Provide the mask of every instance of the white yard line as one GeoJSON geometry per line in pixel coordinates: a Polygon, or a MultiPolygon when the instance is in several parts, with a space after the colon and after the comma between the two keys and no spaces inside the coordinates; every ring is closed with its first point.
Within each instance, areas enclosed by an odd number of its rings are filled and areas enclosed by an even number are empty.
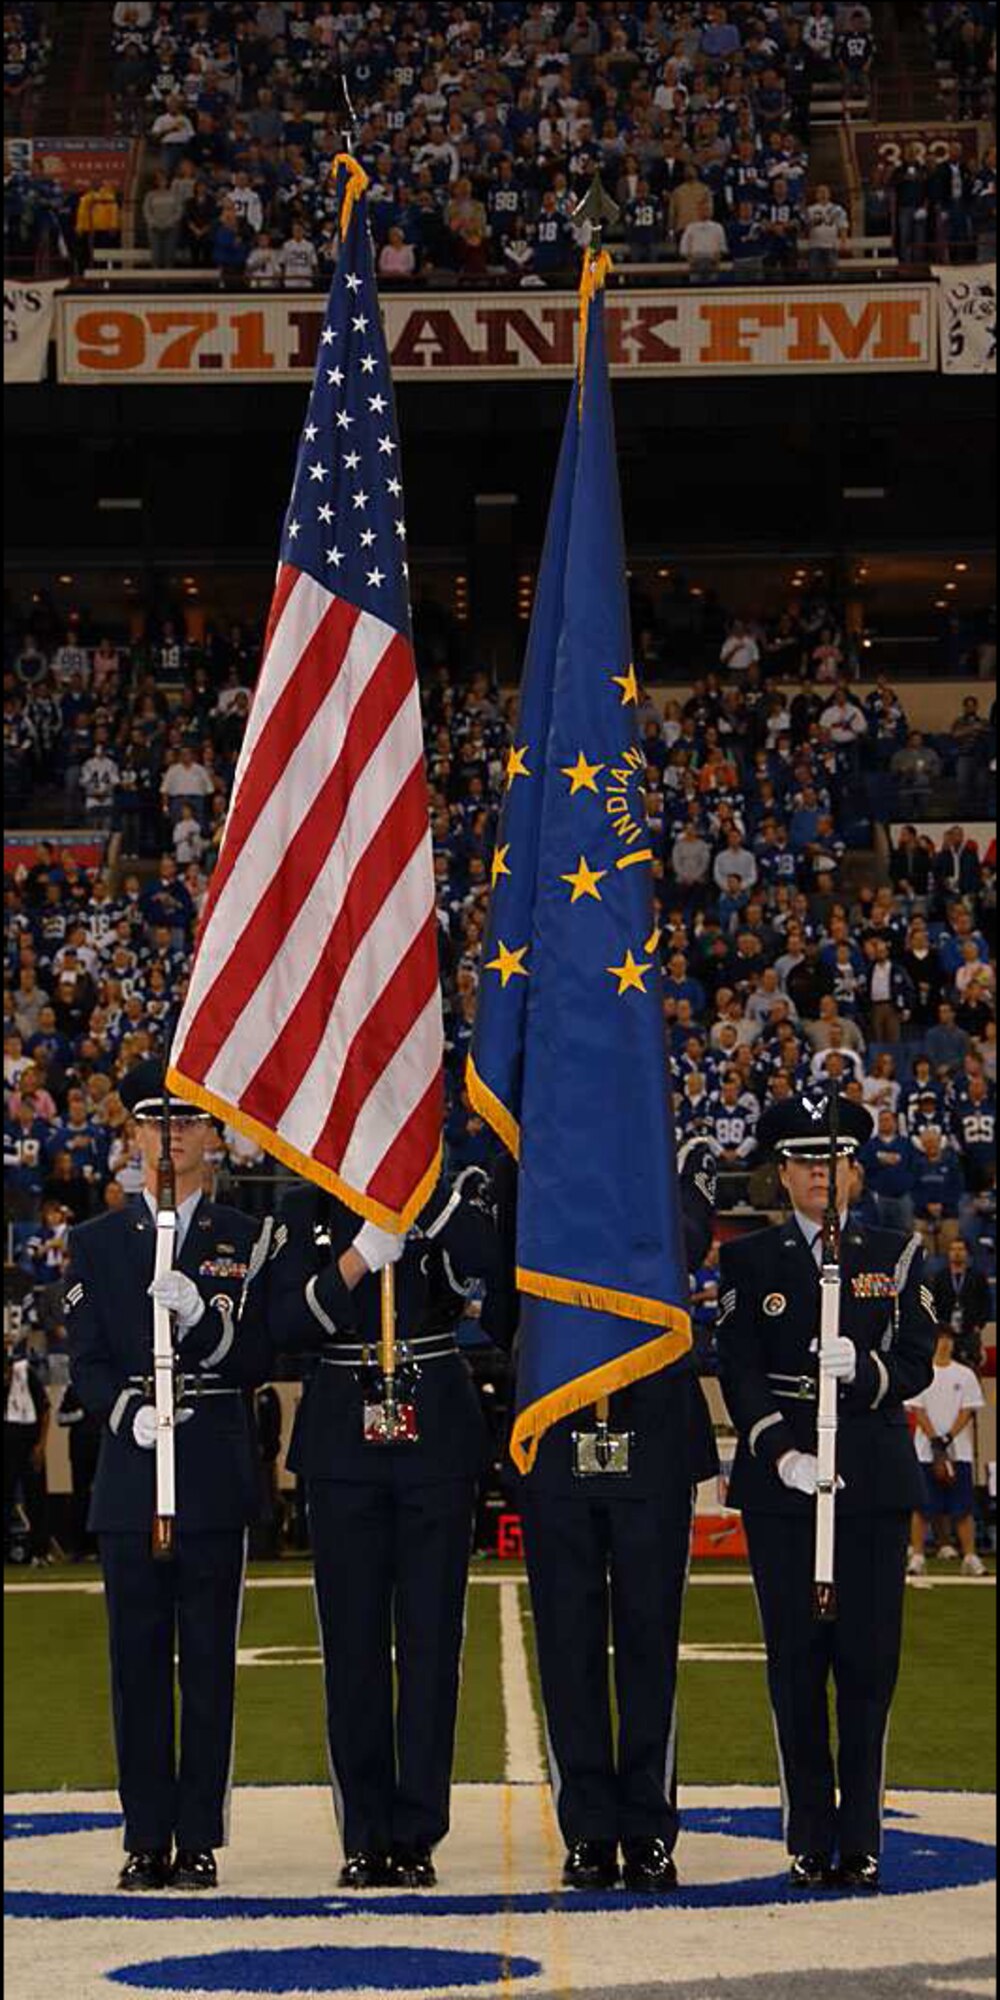
{"type": "Polygon", "coordinates": [[[537,1784],[544,1781],[538,1725],[525,1646],[520,1585],[508,1580],[500,1592],[501,1678],[505,1733],[505,1777],[509,1784],[537,1784]]]}
{"type": "MultiPolygon", "coordinates": [[[[4,1582],[4,1595],[59,1594],[98,1596],[103,1594],[103,1583],[98,1580],[60,1580],[49,1582],[4,1582]]],[[[996,1575],[980,1579],[941,1575],[909,1580],[913,1590],[933,1591],[938,1589],[997,1590],[996,1575]]],[[[304,1590],[312,1588],[312,1576],[270,1577],[251,1577],[247,1579],[246,1590],[304,1590]]],[[[751,1588],[752,1579],[749,1574],[727,1574],[717,1576],[700,1572],[690,1578],[690,1588],[751,1588]]],[[[501,1574],[473,1575],[470,1579],[471,1587],[495,1588],[504,1591],[515,1589],[525,1578],[501,1574]]]]}

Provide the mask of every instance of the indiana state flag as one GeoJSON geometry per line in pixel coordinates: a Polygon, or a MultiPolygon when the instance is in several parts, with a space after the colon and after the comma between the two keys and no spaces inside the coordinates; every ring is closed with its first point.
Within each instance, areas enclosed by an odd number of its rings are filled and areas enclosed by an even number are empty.
{"type": "Polygon", "coordinates": [[[637,739],[638,683],[631,657],[624,544],[604,321],[605,256],[590,256],[582,283],[581,371],[568,410],[525,664],[521,705],[494,861],[490,920],[468,1086],[474,1104],[519,1162],[517,1273],[522,1305],[517,1414],[510,1450],[521,1471],[531,1471],[542,1436],[560,1420],[675,1362],[692,1347],[653,893],[653,857],[644,812],[645,761],[637,739]]]}

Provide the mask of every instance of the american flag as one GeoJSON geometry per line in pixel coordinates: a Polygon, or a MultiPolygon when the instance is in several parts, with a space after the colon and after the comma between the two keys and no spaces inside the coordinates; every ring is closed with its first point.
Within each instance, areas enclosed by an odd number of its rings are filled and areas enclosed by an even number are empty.
{"type": "Polygon", "coordinates": [[[408,1226],[425,1202],[439,1171],[443,1110],[443,1034],[424,746],[409,611],[407,552],[394,399],[362,194],[348,209],[285,521],[261,673],[238,766],[225,837],[204,912],[192,975],[171,1058],[172,1085],[382,1226],[408,1226]]]}

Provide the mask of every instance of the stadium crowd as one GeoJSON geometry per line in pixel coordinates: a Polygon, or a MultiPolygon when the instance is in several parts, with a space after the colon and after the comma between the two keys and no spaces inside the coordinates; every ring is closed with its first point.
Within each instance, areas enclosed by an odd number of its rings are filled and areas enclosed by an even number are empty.
{"type": "Polygon", "coordinates": [[[51,50],[50,37],[40,17],[40,9],[30,3],[7,6],[4,10],[4,85],[5,105],[9,114],[25,98],[38,90],[43,82],[51,50]]]}
{"type": "MultiPolygon", "coordinates": [[[[764,1106],[829,1076],[877,1118],[877,1134],[858,1163],[858,1214],[923,1233],[942,1283],[965,1247],[971,1271],[987,1282],[987,1312],[961,1334],[960,1358],[978,1360],[984,1318],[993,1318],[988,1286],[995,1276],[996,914],[995,844],[983,852],[956,826],[938,841],[907,826],[894,843],[890,876],[880,887],[850,870],[850,848],[870,843],[858,821],[857,773],[904,760],[917,816],[943,754],[961,771],[965,797],[989,779],[993,722],[970,696],[955,717],[951,733],[923,749],[897,692],[884,680],[857,691],[842,674],[840,634],[828,603],[801,606],[768,631],[735,620],[721,650],[720,669],[665,705],[644,693],[638,722],[646,756],[646,798],[657,853],[666,1024],[674,1058],[677,1135],[713,1142],[729,1208],[749,1198],[768,1206],[774,1189],[757,1177],[756,1130],[764,1106]],[[784,678],[793,654],[809,676],[789,696],[784,678]]],[[[254,637],[237,627],[192,653],[168,619],[140,659],[107,639],[73,630],[48,651],[24,630],[10,640],[5,672],[5,779],[26,799],[40,782],[64,785],[72,803],[71,818],[94,832],[106,861],[89,871],[56,847],[5,878],[4,980],[5,1194],[14,1219],[14,1258],[40,1301],[41,1322],[58,1340],[60,1283],[71,1221],[122,1204],[140,1184],[136,1136],[116,1090],[123,1071],[140,1056],[168,1049],[181,1001],[199,912],[217,854],[258,659],[254,637]]],[[[429,649],[422,668],[448,1056],[448,1151],[454,1168],[489,1160],[493,1140],[471,1109],[462,1084],[472,1034],[497,822],[514,711],[483,672],[461,676],[429,649]]],[[[245,1183],[244,1199],[266,1203],[264,1156],[231,1129],[220,1135],[212,1166],[245,1183]]],[[[717,1299],[714,1257],[697,1279],[696,1303],[707,1367],[717,1299]]]]}
{"type": "MultiPolygon", "coordinates": [[[[834,274],[851,230],[846,195],[809,175],[809,109],[814,85],[839,76],[849,102],[864,102],[876,53],[870,7],[840,0],[728,5],[507,4],[309,7],[303,0],[205,6],[190,0],[118,0],[109,17],[112,98],[125,129],[144,134],[149,168],[141,185],[141,232],[157,269],[216,270],[222,283],[296,290],[328,283],[336,257],[335,207],[328,166],[344,142],[335,76],[346,75],[357,117],[355,148],[372,179],[370,202],[383,282],[547,284],[574,272],[581,233],[572,212],[596,167],[622,210],[611,236],[629,262],[675,261],[700,283],[726,272],[749,283],[799,272],[824,281],[834,274]]],[[[993,254],[996,228],[996,150],[974,159],[958,141],[954,158],[933,163],[916,144],[898,170],[881,169],[866,196],[866,234],[892,237],[903,261],[993,254]]],[[[10,270],[86,269],[96,251],[121,244],[123,190],[98,182],[76,195],[60,183],[18,167],[5,178],[5,253],[10,270]]],[[[964,48],[968,32],[988,69],[989,7],[940,8],[943,45],[964,48]]]]}

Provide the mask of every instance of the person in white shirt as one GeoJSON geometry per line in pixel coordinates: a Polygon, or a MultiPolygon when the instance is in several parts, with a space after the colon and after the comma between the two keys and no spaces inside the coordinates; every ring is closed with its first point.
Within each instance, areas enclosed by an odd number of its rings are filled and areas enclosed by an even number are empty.
{"type": "Polygon", "coordinates": [[[806,210],[808,259],[810,278],[822,281],[831,279],[836,275],[839,250],[849,235],[848,216],[843,207],[833,200],[830,187],[824,183],[816,187],[813,201],[806,210]]]}
{"type": "Polygon", "coordinates": [[[736,620],[720,651],[720,663],[728,672],[743,673],[760,662],[760,651],[756,639],[743,622],[736,620]]]}
{"type": "Polygon", "coordinates": [[[909,1565],[910,1575],[920,1576],[926,1571],[926,1535],[928,1522],[933,1520],[938,1553],[942,1560],[955,1560],[952,1532],[957,1536],[964,1574],[981,1578],[986,1571],[977,1553],[974,1508],[975,1428],[977,1413],[985,1407],[983,1391],[974,1371],[954,1360],[954,1335],[949,1325],[939,1325],[933,1384],[908,1406],[916,1415],[915,1449],[924,1471],[927,1493],[924,1511],[915,1515],[909,1565]]]}
{"type": "Polygon", "coordinates": [[[846,695],[830,703],[821,713],[820,726],[838,747],[852,747],[867,733],[868,725],[862,709],[846,695]]]}
{"type": "Polygon", "coordinates": [[[204,764],[196,761],[192,749],[185,745],[176,761],[170,764],[162,780],[161,793],[165,808],[174,822],[178,819],[185,804],[193,803],[196,814],[205,812],[204,802],[213,794],[214,784],[204,764]]]}
{"type": "Polygon", "coordinates": [[[206,844],[197,816],[190,801],[183,801],[180,810],[180,815],[173,829],[173,844],[175,857],[180,869],[200,860],[206,844]]]}
{"type": "Polygon", "coordinates": [[[228,199],[235,210],[241,224],[245,225],[256,237],[263,224],[263,210],[260,197],[251,184],[246,170],[240,169],[235,173],[234,182],[229,191],[228,199]]]}
{"type": "Polygon", "coordinates": [[[710,208],[706,207],[706,212],[698,219],[688,224],[680,238],[679,255],[688,263],[692,282],[713,281],[728,250],[727,237],[721,225],[711,218],[710,208]]]}
{"type": "Polygon", "coordinates": [[[280,254],[273,246],[270,236],[263,232],[246,260],[245,273],[249,286],[254,289],[264,289],[279,284],[284,272],[280,254]]]}
{"type": "Polygon", "coordinates": [[[318,265],[317,253],[301,222],[296,222],[293,226],[292,234],[286,241],[280,253],[280,260],[286,288],[307,289],[314,283],[318,265]]]}
{"type": "Polygon", "coordinates": [[[118,766],[106,750],[100,748],[83,764],[80,781],[85,801],[88,824],[105,826],[109,824],[115,789],[119,778],[118,766]]]}

